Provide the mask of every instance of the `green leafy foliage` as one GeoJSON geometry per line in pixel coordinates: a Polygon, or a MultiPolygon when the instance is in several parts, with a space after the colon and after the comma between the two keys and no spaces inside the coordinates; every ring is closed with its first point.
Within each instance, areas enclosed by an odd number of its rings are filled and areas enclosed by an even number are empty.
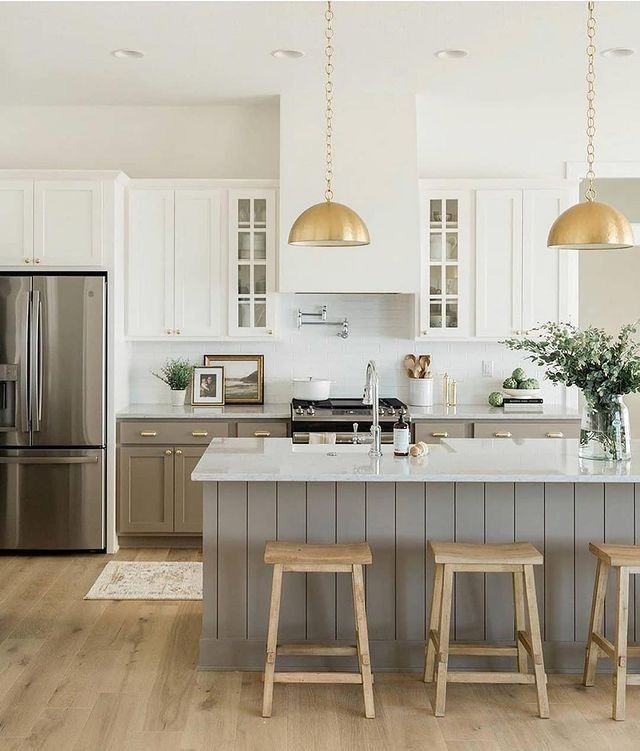
{"type": "Polygon", "coordinates": [[[152,371],[152,374],[168,385],[170,389],[178,391],[186,389],[189,385],[193,376],[194,366],[188,360],[181,358],[169,359],[161,369],[159,373],[152,371]]]}
{"type": "Polygon", "coordinates": [[[625,325],[616,336],[596,327],[589,327],[581,330],[570,324],[547,322],[533,329],[523,338],[510,338],[503,342],[509,349],[528,352],[527,359],[545,368],[547,378],[555,384],[574,385],[580,388],[589,404],[599,409],[610,408],[617,396],[640,391],[640,343],[633,338],[638,329],[638,322],[625,325]]]}

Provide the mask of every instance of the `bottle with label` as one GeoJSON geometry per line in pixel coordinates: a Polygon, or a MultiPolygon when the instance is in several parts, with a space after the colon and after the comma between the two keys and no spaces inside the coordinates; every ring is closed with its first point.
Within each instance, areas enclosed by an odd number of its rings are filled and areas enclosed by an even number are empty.
{"type": "Polygon", "coordinates": [[[393,429],[394,455],[402,457],[409,455],[410,433],[409,425],[405,419],[405,413],[403,409],[400,413],[398,421],[394,424],[393,429]]]}

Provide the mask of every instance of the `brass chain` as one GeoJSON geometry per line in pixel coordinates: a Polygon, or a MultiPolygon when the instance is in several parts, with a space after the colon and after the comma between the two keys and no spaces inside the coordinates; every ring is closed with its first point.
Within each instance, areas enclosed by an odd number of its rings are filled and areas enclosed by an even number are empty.
{"type": "Polygon", "coordinates": [[[326,180],[325,198],[328,203],[333,199],[332,183],[333,174],[332,169],[332,130],[333,108],[333,85],[332,78],[333,68],[332,58],[334,50],[332,42],[334,32],[332,27],[333,13],[331,0],[328,0],[325,15],[326,22],[325,37],[325,68],[326,80],[325,84],[326,106],[325,116],[326,122],[326,132],[325,136],[326,158],[325,180],[326,180]]]}
{"type": "Polygon", "coordinates": [[[595,176],[594,169],[594,147],[593,140],[595,133],[595,78],[594,59],[596,50],[595,41],[596,22],[593,14],[594,8],[594,0],[589,0],[588,5],[587,36],[587,57],[588,61],[586,78],[587,84],[587,151],[587,169],[586,178],[589,183],[585,194],[587,201],[595,201],[596,193],[594,185],[595,176]]]}

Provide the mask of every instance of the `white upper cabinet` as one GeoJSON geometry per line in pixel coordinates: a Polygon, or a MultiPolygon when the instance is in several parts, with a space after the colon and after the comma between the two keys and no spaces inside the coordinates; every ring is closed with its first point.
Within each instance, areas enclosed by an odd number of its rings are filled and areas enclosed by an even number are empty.
{"type": "Polygon", "coordinates": [[[19,265],[33,262],[33,180],[1,180],[0,185],[0,265],[19,265]]]}
{"type": "Polygon", "coordinates": [[[98,181],[85,181],[58,180],[54,181],[36,181],[34,200],[34,263],[55,266],[100,266],[102,262],[102,184],[98,181]]]}
{"type": "Polygon", "coordinates": [[[271,336],[273,332],[272,294],[275,288],[275,274],[276,220],[275,191],[270,189],[255,190],[229,191],[229,335],[234,336],[271,336]]]}

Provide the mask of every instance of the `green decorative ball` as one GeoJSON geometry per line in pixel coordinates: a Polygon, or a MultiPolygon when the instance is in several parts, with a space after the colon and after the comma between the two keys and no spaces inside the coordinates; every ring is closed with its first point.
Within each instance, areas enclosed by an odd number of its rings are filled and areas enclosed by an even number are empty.
{"type": "Polygon", "coordinates": [[[512,372],[512,378],[519,382],[524,381],[528,378],[523,368],[519,367],[512,372]]]}
{"type": "Polygon", "coordinates": [[[530,390],[539,388],[539,382],[534,378],[530,378],[520,382],[517,387],[520,389],[526,389],[530,390]]]}
{"type": "Polygon", "coordinates": [[[501,407],[503,404],[504,398],[502,393],[498,392],[492,392],[488,397],[488,402],[490,406],[495,407],[501,407]]]}
{"type": "Polygon", "coordinates": [[[503,388],[508,389],[517,389],[518,387],[518,381],[513,377],[509,377],[503,381],[503,388]]]}

